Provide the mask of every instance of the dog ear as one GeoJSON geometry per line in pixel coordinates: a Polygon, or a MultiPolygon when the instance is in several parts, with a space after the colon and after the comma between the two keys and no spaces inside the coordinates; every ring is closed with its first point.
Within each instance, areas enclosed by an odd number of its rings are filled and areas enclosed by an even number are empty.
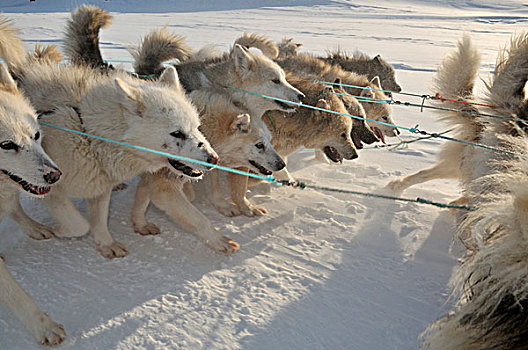
{"type": "Polygon", "coordinates": [[[370,84],[374,85],[376,89],[382,89],[380,80],[379,76],[375,76],[370,82],[370,84]]]}
{"type": "Polygon", "coordinates": [[[246,113],[242,114],[240,114],[236,116],[230,126],[230,128],[233,133],[237,132],[241,132],[246,133],[249,131],[250,127],[250,115],[246,113]]]}
{"type": "Polygon", "coordinates": [[[8,88],[12,90],[17,91],[17,86],[15,82],[9,72],[6,66],[1,62],[0,63],[0,83],[5,85],[8,88]]]}
{"type": "Polygon", "coordinates": [[[334,84],[338,84],[336,85],[341,86],[342,83],[342,79],[340,78],[336,78],[336,81],[335,79],[334,84]]]}
{"type": "MultiPolygon", "coordinates": [[[[325,99],[319,99],[317,103],[316,102],[316,107],[329,110],[330,109],[330,105],[328,103],[325,99]]],[[[314,112],[316,116],[322,116],[324,112],[325,111],[315,110],[314,112]]]]}
{"type": "Polygon", "coordinates": [[[303,44],[301,43],[297,43],[295,44],[297,48],[299,48],[303,46],[303,44]]]}
{"type": "MultiPolygon", "coordinates": [[[[371,90],[368,85],[367,88],[362,89],[360,95],[362,97],[373,98],[377,97],[375,95],[375,91],[371,90]]],[[[368,102],[367,100],[366,102],[368,102]]]]}
{"type": "Polygon", "coordinates": [[[181,86],[177,72],[175,68],[171,66],[168,66],[163,72],[159,78],[158,81],[165,84],[179,92],[183,92],[182,86],[181,86]]]}
{"type": "Polygon", "coordinates": [[[142,108],[144,108],[143,104],[140,98],[140,94],[139,90],[131,86],[121,79],[119,78],[115,78],[114,81],[117,91],[121,98],[121,105],[125,108],[141,117],[142,108]]]}
{"type": "Polygon", "coordinates": [[[372,60],[373,63],[377,63],[380,64],[381,62],[381,58],[380,54],[379,54],[375,56],[372,60]]]}
{"type": "Polygon", "coordinates": [[[242,46],[236,43],[233,49],[233,55],[234,57],[236,70],[240,72],[245,72],[250,71],[253,65],[253,58],[250,56],[249,51],[242,46]]]}

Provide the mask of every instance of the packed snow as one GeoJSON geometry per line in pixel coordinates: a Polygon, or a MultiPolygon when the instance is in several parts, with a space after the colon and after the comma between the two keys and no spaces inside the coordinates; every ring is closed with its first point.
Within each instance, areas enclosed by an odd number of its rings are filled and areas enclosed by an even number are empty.
{"type": "MultiPolygon", "coordinates": [[[[113,193],[109,227],[115,239],[125,244],[131,253],[123,259],[106,260],[96,252],[92,238],[32,241],[8,218],[1,223],[0,249],[13,276],[51,318],[64,325],[68,335],[61,349],[419,349],[419,335],[430,323],[449,309],[449,280],[458,258],[465,253],[452,238],[453,218],[449,211],[427,206],[306,189],[276,188],[266,183],[250,189],[249,199],[269,209],[269,215],[255,218],[223,216],[203,200],[195,203],[222,233],[240,243],[241,249],[230,258],[214,252],[203,242],[181,229],[156,208],[149,209],[148,218],[163,230],[160,236],[143,237],[133,232],[129,217],[137,180],[132,179],[127,190],[113,193]]],[[[71,10],[81,3],[95,4],[112,12],[114,24],[102,33],[101,48],[106,60],[132,60],[126,49],[153,28],[165,27],[186,37],[192,48],[214,43],[224,50],[245,31],[262,33],[276,40],[289,36],[304,44],[301,50],[321,55],[337,47],[352,52],[357,49],[374,56],[378,53],[397,68],[397,79],[405,92],[427,93],[433,74],[443,55],[452,49],[463,32],[469,32],[482,53],[481,78],[486,79],[493,68],[498,49],[528,22],[528,7],[521,1],[461,1],[403,0],[393,1],[307,0],[267,1],[247,0],[193,1],[129,0],[89,1],[1,0],[0,10],[13,19],[28,50],[37,42],[61,44],[64,24],[71,10]]],[[[288,168],[294,177],[312,184],[363,191],[380,191],[390,179],[433,165],[441,140],[426,140],[397,151],[365,148],[358,159],[338,166],[318,163],[311,152],[300,152],[289,157],[288,168]]],[[[0,308],[0,349],[35,349],[40,348],[12,315],[0,308]]],[[[411,188],[404,195],[446,202],[458,198],[457,181],[438,180],[411,188]]],[[[417,124],[427,131],[442,131],[449,127],[438,122],[432,112],[394,106],[394,120],[400,125],[411,127],[417,124]]],[[[31,216],[45,224],[53,224],[42,202],[23,197],[24,207],[31,216]]],[[[419,102],[408,97],[395,94],[396,99],[419,102]]],[[[122,67],[131,70],[131,65],[123,62],[122,67]]]]}

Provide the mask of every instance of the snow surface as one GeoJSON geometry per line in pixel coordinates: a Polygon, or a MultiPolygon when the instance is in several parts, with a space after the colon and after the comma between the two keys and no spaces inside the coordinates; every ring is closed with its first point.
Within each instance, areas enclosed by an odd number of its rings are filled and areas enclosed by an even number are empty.
{"type": "MultiPolygon", "coordinates": [[[[125,244],[131,252],[125,259],[105,260],[95,250],[92,238],[38,242],[30,239],[8,218],[1,223],[0,250],[15,278],[54,320],[65,325],[68,336],[61,349],[414,349],[420,347],[418,337],[425,327],[449,308],[449,278],[462,251],[452,241],[453,219],[450,212],[432,207],[309,190],[272,188],[264,183],[251,190],[250,199],[269,208],[269,215],[257,218],[224,218],[205,202],[197,204],[218,229],[241,244],[241,249],[230,258],[213,252],[199,239],[181,230],[157,209],[151,208],[147,217],[162,228],[162,235],[145,238],[133,233],[129,218],[136,179],[127,190],[113,194],[109,226],[114,238],[125,244]]],[[[528,6],[521,1],[428,1],[408,0],[390,1],[256,0],[216,1],[114,0],[85,2],[113,11],[114,24],[102,33],[103,58],[110,60],[131,60],[125,48],[153,28],[164,26],[185,36],[193,48],[214,42],[225,49],[244,31],[259,32],[277,40],[290,36],[303,43],[305,51],[320,54],[338,47],[351,51],[359,49],[372,55],[380,54],[398,68],[396,77],[406,92],[427,93],[432,75],[443,55],[451,49],[464,31],[469,32],[483,54],[481,76],[485,79],[493,68],[497,51],[515,31],[520,31],[528,19],[528,6]]],[[[298,153],[290,157],[288,167],[296,178],[315,184],[366,191],[380,190],[390,179],[433,165],[440,141],[433,140],[412,144],[408,149],[395,152],[364,149],[357,160],[336,166],[317,163],[310,152],[298,153]]],[[[28,50],[37,42],[60,44],[64,22],[72,8],[85,1],[0,0],[0,9],[15,21],[28,50]]],[[[10,313],[0,308],[0,349],[35,349],[40,348],[10,313]]],[[[458,198],[457,182],[440,180],[413,187],[405,193],[409,198],[418,196],[444,202],[458,198]]],[[[394,120],[407,127],[419,123],[424,130],[439,131],[448,128],[435,120],[434,114],[395,106],[394,120]]],[[[51,221],[42,203],[24,197],[24,207],[34,218],[51,225],[51,221]]]]}

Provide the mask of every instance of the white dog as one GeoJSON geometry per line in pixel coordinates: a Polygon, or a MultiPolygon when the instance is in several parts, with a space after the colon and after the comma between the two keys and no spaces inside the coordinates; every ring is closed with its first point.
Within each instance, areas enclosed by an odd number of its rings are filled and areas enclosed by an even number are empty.
{"type": "MultiPolygon", "coordinates": [[[[26,215],[19,203],[18,192],[24,192],[35,197],[42,197],[50,192],[51,186],[59,180],[61,174],[57,167],[43,150],[40,144],[42,137],[37,120],[37,115],[23,95],[19,92],[15,83],[4,65],[0,62],[0,220],[7,215],[13,219],[29,233],[31,237],[38,239],[51,238],[52,234],[51,230],[35,222],[26,215]]],[[[38,342],[44,345],[56,345],[62,342],[66,335],[62,326],[52,321],[47,315],[40,311],[30,296],[21,288],[8,271],[3,259],[0,256],[0,302],[13,312],[22,322],[38,342]]],[[[8,23],[1,21],[0,28],[4,28],[8,23]]]]}
{"type": "MultiPolygon", "coordinates": [[[[20,40],[9,31],[3,29],[0,33],[0,53],[19,79],[19,83],[39,111],[48,112],[42,114],[42,121],[52,124],[85,132],[107,138],[215,164],[219,158],[198,129],[199,123],[198,113],[186,97],[174,68],[170,67],[162,74],[157,82],[145,82],[122,72],[105,75],[86,67],[53,67],[39,63],[27,64],[20,40]]],[[[46,135],[43,140],[43,147],[63,170],[63,179],[54,192],[45,199],[51,214],[57,223],[55,234],[61,237],[81,236],[91,231],[94,237],[97,249],[107,258],[122,257],[128,253],[125,247],[112,238],[108,229],[108,209],[112,187],[133,176],[167,167],[177,174],[198,179],[206,167],[176,160],[165,156],[133,149],[77,135],[46,126],[46,135]],[[70,198],[85,198],[88,203],[88,221],[77,211],[70,198]]]]}

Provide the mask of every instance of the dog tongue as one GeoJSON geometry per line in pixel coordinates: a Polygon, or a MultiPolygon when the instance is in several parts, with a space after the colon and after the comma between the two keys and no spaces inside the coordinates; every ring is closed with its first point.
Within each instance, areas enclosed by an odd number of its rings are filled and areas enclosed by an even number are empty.
{"type": "Polygon", "coordinates": [[[381,141],[384,145],[386,143],[385,141],[385,137],[382,131],[377,127],[374,127],[372,128],[375,134],[381,141]]]}

